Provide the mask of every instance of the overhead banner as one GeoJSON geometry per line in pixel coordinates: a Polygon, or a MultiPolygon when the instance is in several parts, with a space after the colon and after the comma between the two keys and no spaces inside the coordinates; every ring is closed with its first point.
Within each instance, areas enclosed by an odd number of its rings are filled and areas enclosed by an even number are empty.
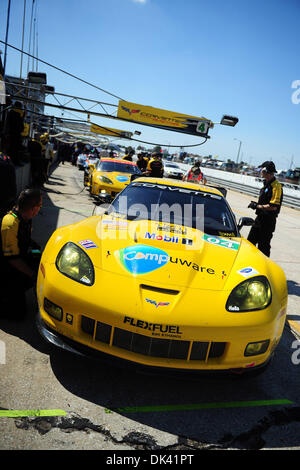
{"type": "Polygon", "coordinates": [[[120,130],[104,127],[99,126],[95,124],[91,124],[90,131],[97,134],[106,135],[117,137],[130,139],[132,137],[133,133],[131,132],[120,130]]]}
{"type": "Polygon", "coordinates": [[[213,127],[213,123],[208,119],[201,117],[197,117],[147,106],[119,100],[117,118],[128,120],[137,123],[160,128],[166,130],[179,132],[208,138],[208,131],[210,127],[213,127]]]}

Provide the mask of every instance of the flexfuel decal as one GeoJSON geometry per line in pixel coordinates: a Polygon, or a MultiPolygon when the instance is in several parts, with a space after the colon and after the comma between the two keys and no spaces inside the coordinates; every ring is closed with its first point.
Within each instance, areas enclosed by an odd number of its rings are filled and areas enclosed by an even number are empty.
{"type": "Polygon", "coordinates": [[[238,251],[239,247],[240,247],[240,243],[236,242],[231,240],[225,239],[215,236],[204,234],[202,238],[204,240],[208,243],[210,243],[216,246],[219,246],[236,251],[238,251]]]}
{"type": "Polygon", "coordinates": [[[215,275],[215,270],[209,267],[199,266],[198,264],[179,257],[173,257],[161,249],[145,245],[133,245],[115,252],[115,255],[119,258],[122,265],[126,270],[133,274],[145,274],[153,271],[165,266],[168,263],[176,264],[180,267],[186,267],[202,273],[204,272],[211,275],[215,275]]]}
{"type": "Polygon", "coordinates": [[[129,323],[131,326],[139,328],[153,332],[153,334],[156,332],[163,335],[182,335],[182,331],[181,331],[179,326],[175,325],[166,325],[155,323],[151,323],[143,320],[135,319],[131,317],[127,316],[124,316],[123,324],[124,323],[129,323]]]}

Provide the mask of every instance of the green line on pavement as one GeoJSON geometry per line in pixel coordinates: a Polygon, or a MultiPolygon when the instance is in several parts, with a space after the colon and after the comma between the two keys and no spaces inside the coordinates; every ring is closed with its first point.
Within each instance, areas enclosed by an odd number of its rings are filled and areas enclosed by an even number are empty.
{"type": "Polygon", "coordinates": [[[151,412],[176,411],[196,410],[205,409],[227,408],[246,407],[264,406],[277,405],[289,405],[294,403],[290,400],[284,399],[278,399],[276,400],[269,400],[247,401],[225,402],[208,403],[198,404],[169,405],[150,406],[130,407],[117,408],[113,411],[124,413],[151,412]]]}
{"type": "Polygon", "coordinates": [[[39,417],[44,416],[44,417],[49,416],[65,416],[66,412],[63,410],[0,410],[0,417],[22,417],[35,416],[39,417]]]}

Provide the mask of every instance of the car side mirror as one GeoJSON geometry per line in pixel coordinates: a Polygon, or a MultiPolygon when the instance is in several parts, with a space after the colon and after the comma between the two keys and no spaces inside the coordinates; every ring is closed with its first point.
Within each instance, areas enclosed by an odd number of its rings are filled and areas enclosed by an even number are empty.
{"type": "Polygon", "coordinates": [[[249,217],[242,217],[243,218],[240,218],[238,223],[238,227],[239,231],[243,226],[252,226],[254,223],[254,219],[253,219],[249,217]]]}

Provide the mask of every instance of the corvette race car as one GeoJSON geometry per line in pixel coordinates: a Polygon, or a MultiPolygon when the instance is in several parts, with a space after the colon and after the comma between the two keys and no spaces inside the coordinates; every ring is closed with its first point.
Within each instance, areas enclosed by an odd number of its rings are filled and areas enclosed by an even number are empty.
{"type": "Polygon", "coordinates": [[[221,192],[211,187],[163,178],[157,179],[143,176],[134,180],[116,197],[102,216],[93,216],[74,224],[57,229],[50,238],[42,255],[37,283],[37,296],[39,308],[38,327],[42,337],[61,348],[79,354],[113,360],[117,364],[161,372],[189,372],[198,374],[202,371],[239,372],[263,370],[270,360],[283,332],[287,303],[287,284],[283,270],[240,235],[241,225],[251,225],[252,218],[244,218],[237,224],[233,213],[221,192]]]}
{"type": "Polygon", "coordinates": [[[91,195],[97,197],[101,196],[102,198],[106,197],[106,200],[112,199],[117,194],[120,192],[130,183],[131,175],[140,175],[142,174],[137,165],[133,162],[119,159],[101,158],[94,171],[90,175],[90,181],[89,186],[91,195]]]}

